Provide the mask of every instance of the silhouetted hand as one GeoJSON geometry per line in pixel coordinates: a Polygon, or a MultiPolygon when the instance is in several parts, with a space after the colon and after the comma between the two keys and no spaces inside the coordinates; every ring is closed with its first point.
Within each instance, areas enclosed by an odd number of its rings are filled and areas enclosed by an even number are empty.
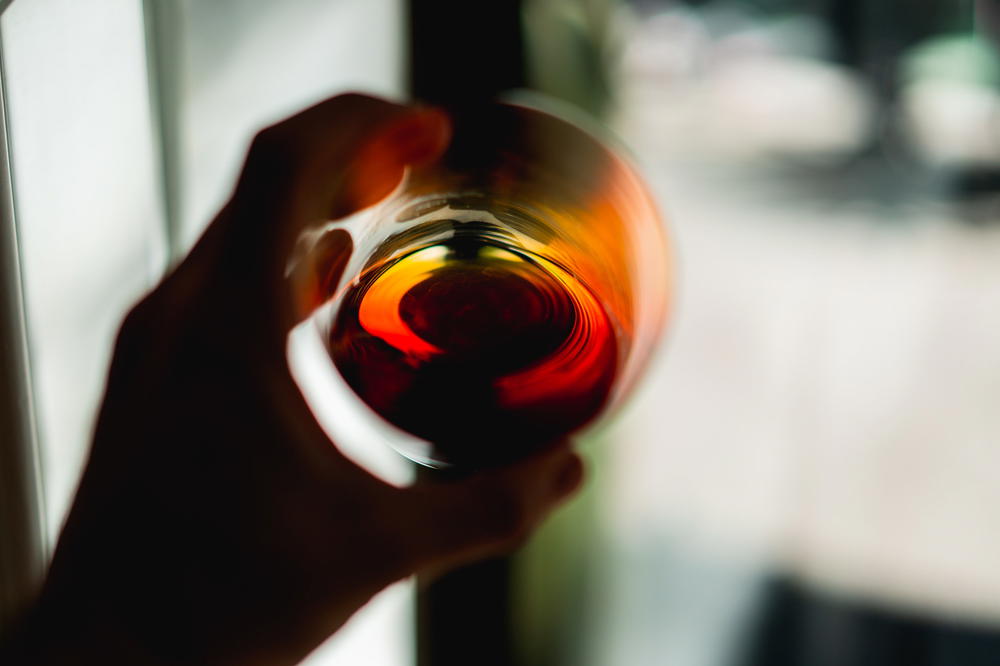
{"type": "Polygon", "coordinates": [[[381,482],[342,456],[316,423],[291,378],[285,360],[286,334],[312,306],[310,293],[338,278],[353,247],[346,232],[325,236],[323,272],[285,277],[285,263],[300,231],[310,224],[346,215],[380,199],[398,183],[405,164],[433,159],[448,142],[449,128],[444,115],[356,95],[336,97],[261,132],[254,141],[233,196],[188,257],[126,317],[118,339],[91,455],[40,599],[17,644],[25,663],[105,663],[292,664],[300,660],[386,585],[421,570],[446,568],[513,548],[553,508],[578,486],[583,472],[578,456],[559,446],[532,459],[455,483],[397,488],[381,482]]]}

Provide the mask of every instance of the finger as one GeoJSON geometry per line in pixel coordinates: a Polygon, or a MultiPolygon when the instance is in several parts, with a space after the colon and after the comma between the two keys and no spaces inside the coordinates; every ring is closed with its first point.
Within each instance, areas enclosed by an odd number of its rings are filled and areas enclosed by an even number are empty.
{"type": "Polygon", "coordinates": [[[431,162],[443,152],[450,138],[450,122],[444,112],[431,108],[425,108],[393,120],[361,145],[352,163],[352,169],[346,172],[342,188],[328,192],[327,197],[332,203],[329,214],[332,219],[340,218],[376,203],[390,193],[399,183],[406,165],[421,165],[431,162]]]}
{"type": "MultiPolygon", "coordinates": [[[[397,187],[406,166],[424,164],[436,158],[444,149],[450,136],[449,121],[442,111],[427,108],[393,119],[359,146],[341,185],[334,187],[334,192],[325,194],[316,205],[322,207],[325,200],[331,201],[325,218],[338,219],[374,204],[388,195],[397,187]]],[[[337,287],[353,246],[350,236],[341,229],[322,234],[297,260],[292,271],[292,289],[297,305],[296,319],[303,317],[328,299],[337,287]]],[[[319,188],[310,194],[321,193],[319,188]]]]}
{"type": "Polygon", "coordinates": [[[430,160],[444,149],[450,132],[447,118],[442,111],[407,107],[362,95],[344,95],[327,101],[262,131],[254,140],[233,199],[245,220],[241,233],[249,250],[257,243],[282,261],[287,258],[290,245],[304,226],[320,221],[342,217],[374,203],[387,194],[399,183],[406,165],[430,160]]]}
{"type": "Polygon", "coordinates": [[[583,462],[577,454],[566,447],[559,447],[510,466],[482,473],[458,482],[434,484],[409,489],[406,493],[407,513],[410,517],[405,536],[418,569],[446,568],[508,551],[520,544],[551,511],[574,494],[581,484],[584,476],[583,462]]]}
{"type": "Polygon", "coordinates": [[[274,349],[283,348],[283,336],[316,302],[318,290],[339,280],[352,246],[336,233],[294,275],[293,285],[285,284],[284,271],[292,249],[304,228],[316,222],[343,216],[376,202],[397,186],[406,165],[433,161],[444,149],[451,135],[448,117],[440,110],[408,107],[375,98],[351,94],[332,98],[260,132],[254,141],[232,198],[170,280],[171,291],[186,295],[203,294],[208,286],[224,306],[215,310],[235,314],[234,326],[250,325],[247,332],[266,329],[274,349]],[[294,290],[301,286],[307,290],[303,295],[294,290]]]}
{"type": "MultiPolygon", "coordinates": [[[[399,184],[406,166],[430,161],[443,151],[450,134],[447,118],[439,110],[413,109],[370,98],[352,95],[314,108],[276,126],[265,144],[278,142],[269,149],[251,151],[245,176],[252,210],[266,211],[268,205],[276,207],[267,218],[249,226],[258,233],[249,235],[245,256],[260,256],[248,264],[257,270],[264,286],[282,284],[279,277],[291,253],[291,247],[306,226],[325,220],[343,217],[373,204],[387,195],[399,184]],[[274,165],[268,159],[276,149],[278,155],[291,156],[290,168],[284,171],[289,180],[272,179],[270,170],[283,164],[280,157],[274,165]],[[264,205],[253,204],[258,197],[265,197],[264,205]],[[264,186],[259,186],[261,173],[265,174],[264,186]],[[325,137],[327,141],[316,142],[315,136],[325,137]],[[260,171],[250,163],[261,162],[260,171]]],[[[330,296],[346,266],[353,245],[344,232],[329,235],[295,269],[290,291],[278,294],[272,319],[279,322],[276,333],[282,334],[330,296]]]]}

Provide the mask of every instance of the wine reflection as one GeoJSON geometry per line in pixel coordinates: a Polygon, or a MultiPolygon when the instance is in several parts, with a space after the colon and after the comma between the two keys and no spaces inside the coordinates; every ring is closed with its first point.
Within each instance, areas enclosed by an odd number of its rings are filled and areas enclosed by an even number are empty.
{"type": "Polygon", "coordinates": [[[560,264],[515,244],[516,233],[485,220],[486,211],[465,221],[446,219],[420,225],[425,234],[445,237],[420,244],[401,255],[374,263],[347,290],[330,331],[329,346],[334,362],[349,385],[375,411],[394,424],[433,443],[427,463],[472,466],[495,464],[529,454],[532,449],[580,428],[599,414],[609,395],[618,367],[617,339],[608,316],[595,294],[560,264]]]}

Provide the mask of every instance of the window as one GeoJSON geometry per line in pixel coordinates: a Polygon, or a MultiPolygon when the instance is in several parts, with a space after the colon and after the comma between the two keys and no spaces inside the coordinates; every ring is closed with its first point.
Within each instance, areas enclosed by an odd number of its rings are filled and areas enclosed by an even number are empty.
{"type": "MultiPolygon", "coordinates": [[[[117,326],[128,307],[156,282],[171,258],[183,254],[228,195],[251,136],[258,128],[322,98],[352,88],[397,97],[401,89],[400,4],[391,0],[340,3],[315,0],[144,3],[140,0],[14,0],[0,15],[15,210],[40,452],[47,538],[53,544],[73,495],[87,449],[117,326]]],[[[405,664],[410,657],[409,619],[410,589],[404,585],[388,590],[314,657],[314,663],[405,664]]]]}

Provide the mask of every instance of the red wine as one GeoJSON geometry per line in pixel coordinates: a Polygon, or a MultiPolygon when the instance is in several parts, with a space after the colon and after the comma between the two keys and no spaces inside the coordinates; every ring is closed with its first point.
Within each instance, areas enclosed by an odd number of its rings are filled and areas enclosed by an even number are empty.
{"type": "Polygon", "coordinates": [[[330,329],[329,346],[334,363],[349,385],[372,409],[393,424],[430,442],[433,462],[469,466],[489,465],[516,459],[583,426],[597,415],[607,400],[618,369],[618,344],[608,314],[592,292],[558,264],[494,238],[459,235],[427,245],[368,268],[344,293],[342,303],[330,329]]]}

